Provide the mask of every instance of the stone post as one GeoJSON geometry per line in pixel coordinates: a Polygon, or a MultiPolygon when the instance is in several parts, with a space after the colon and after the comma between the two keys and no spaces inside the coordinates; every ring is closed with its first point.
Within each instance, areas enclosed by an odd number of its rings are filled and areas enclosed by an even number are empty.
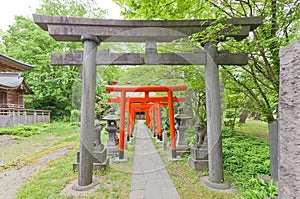
{"type": "Polygon", "coordinates": [[[120,117],[116,115],[115,116],[115,112],[114,108],[111,108],[110,111],[109,115],[106,116],[102,119],[107,121],[107,127],[104,129],[108,132],[109,136],[108,140],[107,141],[107,152],[109,156],[113,156],[118,154],[119,150],[118,142],[116,134],[117,134],[118,127],[117,126],[117,121],[120,120],[120,117]]]}
{"type": "Polygon", "coordinates": [[[95,108],[95,100],[96,78],[96,57],[97,47],[100,42],[98,38],[92,35],[84,35],[80,38],[84,44],[83,59],[82,82],[82,91],[81,114],[81,118],[80,141],[80,157],[79,172],[78,185],[73,189],[89,189],[89,185],[93,185],[92,175],[93,177],[93,152],[94,130],[95,108]]]}
{"type": "Polygon", "coordinates": [[[217,184],[222,182],[224,177],[223,176],[223,167],[222,148],[221,125],[221,113],[220,94],[219,75],[219,71],[218,66],[216,62],[217,50],[216,46],[217,44],[213,42],[207,42],[204,47],[206,51],[207,55],[207,62],[205,66],[205,73],[206,93],[206,97],[207,131],[208,142],[209,164],[209,181],[217,184]]]}
{"type": "Polygon", "coordinates": [[[300,75],[300,40],[292,44],[281,49],[280,52],[280,78],[279,101],[279,132],[280,154],[279,188],[279,198],[283,199],[290,198],[299,198],[300,194],[300,161],[299,157],[300,151],[300,83],[299,79],[300,75]]]}
{"type": "Polygon", "coordinates": [[[278,121],[273,121],[275,122],[269,123],[268,129],[269,127],[269,132],[270,158],[270,164],[271,178],[276,181],[278,181],[278,177],[279,165],[278,167],[279,159],[279,155],[278,157],[279,151],[278,132],[278,121]]]}
{"type": "Polygon", "coordinates": [[[187,126],[187,120],[192,118],[190,117],[185,114],[184,113],[184,109],[181,107],[178,108],[178,112],[175,116],[176,125],[177,135],[176,146],[177,152],[176,150],[177,155],[181,155],[185,153],[189,152],[189,148],[186,142],[185,137],[185,132],[188,127],[187,126]]]}

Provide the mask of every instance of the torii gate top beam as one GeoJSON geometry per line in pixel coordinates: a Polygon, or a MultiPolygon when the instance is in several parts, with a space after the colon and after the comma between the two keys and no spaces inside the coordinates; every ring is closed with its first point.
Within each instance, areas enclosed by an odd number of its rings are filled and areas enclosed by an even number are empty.
{"type": "MultiPolygon", "coordinates": [[[[102,19],[80,18],[71,17],[51,16],[34,14],[33,18],[36,24],[40,26],[44,30],[48,31],[53,38],[59,41],[81,41],[81,36],[87,34],[96,36],[103,42],[145,42],[146,40],[155,38],[157,42],[168,42],[194,34],[202,31],[211,24],[215,20],[118,20],[102,19]]],[[[242,27],[240,31],[232,31],[229,27],[222,33],[228,37],[233,37],[237,40],[241,40],[248,36],[249,31],[253,30],[261,24],[262,24],[262,17],[250,17],[246,18],[232,18],[224,21],[223,23],[242,27]]]]}
{"type": "Polygon", "coordinates": [[[159,86],[127,86],[111,85],[107,85],[106,88],[107,91],[114,92],[123,92],[121,91],[128,92],[160,92],[177,91],[182,91],[187,90],[187,86],[185,85],[177,85],[159,86]]]}
{"type": "MultiPolygon", "coordinates": [[[[164,96],[158,96],[146,97],[142,96],[144,97],[126,97],[126,102],[135,103],[147,103],[164,102],[168,102],[168,97],[164,96]]],[[[185,102],[185,98],[177,98],[175,95],[173,98],[173,102],[185,102]]],[[[121,100],[121,98],[119,97],[115,98],[110,98],[109,97],[108,102],[120,102],[121,100]]]]}

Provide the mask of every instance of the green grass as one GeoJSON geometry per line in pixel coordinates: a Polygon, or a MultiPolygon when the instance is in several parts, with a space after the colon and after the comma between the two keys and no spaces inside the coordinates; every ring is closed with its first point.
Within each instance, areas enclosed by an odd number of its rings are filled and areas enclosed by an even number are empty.
{"type": "Polygon", "coordinates": [[[234,198],[253,199],[251,198],[262,199],[269,197],[276,196],[278,193],[278,189],[277,184],[271,181],[268,185],[264,180],[256,178],[259,176],[270,176],[270,160],[267,123],[254,120],[247,120],[247,123],[236,128],[236,132],[225,128],[223,131],[223,144],[224,172],[225,178],[233,183],[234,187],[240,191],[234,194],[226,194],[209,190],[202,185],[199,180],[199,176],[208,175],[208,171],[195,171],[189,167],[187,158],[185,155],[182,161],[169,163],[166,157],[170,156],[170,150],[166,151],[162,150],[161,144],[156,143],[155,139],[152,140],[160,154],[162,159],[167,166],[168,171],[179,193],[181,198],[234,198]]]}
{"type": "MultiPolygon", "coordinates": [[[[26,185],[22,186],[18,193],[17,198],[22,199],[42,199],[53,198],[57,199],[70,198],[70,196],[64,196],[60,194],[61,190],[70,182],[78,178],[78,173],[72,170],[72,165],[75,161],[76,154],[77,150],[73,150],[72,152],[65,156],[51,163],[45,168],[41,170],[34,176],[30,180],[26,185]]],[[[131,173],[123,172],[121,168],[120,170],[117,165],[112,166],[114,167],[110,167],[105,170],[94,172],[94,177],[98,179],[101,185],[96,191],[96,193],[90,195],[85,198],[129,198],[130,191],[131,173]]]]}
{"type": "MultiPolygon", "coordinates": [[[[36,158],[35,156],[52,147],[53,146],[61,144],[65,142],[75,141],[79,141],[79,128],[65,123],[58,123],[44,124],[36,124],[29,127],[25,126],[26,129],[30,129],[26,135],[31,135],[29,136],[24,136],[23,137],[24,133],[10,133],[14,135],[13,139],[16,139],[17,143],[1,147],[0,154],[0,158],[2,162],[5,162],[8,167],[8,169],[12,166],[20,166],[28,161],[28,159],[32,159],[36,158]],[[37,131],[40,133],[33,133],[37,131]]],[[[1,129],[2,132],[19,132],[20,129],[24,129],[24,126],[17,126],[10,129],[1,129]]],[[[0,168],[0,172],[3,170],[3,168],[0,168]]]]}
{"type": "MultiPolygon", "coordinates": [[[[64,196],[60,194],[61,190],[66,186],[66,184],[77,179],[78,177],[78,173],[72,170],[72,165],[76,160],[76,153],[79,148],[79,140],[77,135],[75,139],[66,138],[55,143],[62,143],[55,146],[59,146],[63,144],[72,146],[72,151],[66,155],[52,162],[46,167],[30,178],[29,182],[22,186],[18,193],[17,198],[24,199],[28,198],[33,199],[53,198],[57,199],[62,198],[73,198],[70,196],[64,196]]],[[[125,153],[125,157],[129,160],[127,162],[119,163],[114,163],[111,158],[108,169],[94,172],[94,177],[98,179],[101,186],[97,189],[95,193],[84,198],[129,198],[130,192],[132,167],[133,163],[134,147],[135,140],[133,138],[132,142],[128,145],[128,149],[125,153]]],[[[67,130],[70,124],[61,123],[57,126],[55,125],[51,127],[51,132],[57,132],[63,129],[67,130]]],[[[101,139],[105,145],[107,138],[107,133],[102,133],[101,139]]],[[[65,132],[61,132],[60,135],[69,134],[65,132]]],[[[42,152],[38,154],[44,154],[42,152]]]]}
{"type": "Polygon", "coordinates": [[[233,129],[237,132],[238,132],[251,135],[258,136],[256,137],[268,138],[269,134],[268,133],[268,124],[265,122],[257,120],[247,119],[245,124],[240,124],[236,125],[235,129],[233,129]]]}
{"type": "Polygon", "coordinates": [[[213,191],[207,188],[200,182],[199,177],[207,175],[207,171],[198,171],[194,170],[189,166],[187,156],[183,156],[181,161],[172,163],[167,166],[167,170],[181,198],[184,199],[199,198],[204,199],[219,198],[230,199],[235,197],[235,193],[229,193],[219,192],[213,191]]]}
{"type": "Polygon", "coordinates": [[[239,189],[241,195],[237,198],[252,198],[263,199],[267,197],[272,197],[278,195],[278,189],[276,184],[272,180],[270,184],[268,184],[262,179],[257,179],[258,176],[270,176],[270,164],[269,143],[267,139],[255,136],[250,134],[244,133],[240,133],[227,129],[223,129],[223,147],[224,167],[225,173],[234,184],[235,187],[239,189]]]}
{"type": "Polygon", "coordinates": [[[229,193],[219,192],[213,191],[207,188],[200,182],[199,178],[208,174],[208,171],[200,171],[194,170],[189,166],[188,159],[188,155],[182,156],[182,161],[172,162],[168,161],[168,159],[171,155],[169,150],[162,150],[162,143],[157,143],[156,138],[152,138],[153,143],[157,149],[162,160],[166,166],[168,172],[181,198],[184,199],[198,198],[205,199],[217,198],[219,199],[223,198],[224,199],[230,199],[235,197],[236,193],[229,193]]]}
{"type": "MultiPolygon", "coordinates": [[[[180,195],[182,199],[197,198],[262,198],[277,195],[277,185],[272,182],[268,184],[261,179],[255,179],[256,176],[270,175],[269,166],[269,153],[268,140],[265,138],[267,134],[267,127],[266,123],[248,120],[246,124],[238,127],[236,131],[232,131],[225,129],[223,133],[223,144],[224,168],[225,176],[233,182],[235,187],[239,189],[239,193],[233,194],[229,194],[212,191],[203,186],[199,180],[199,176],[208,175],[207,171],[202,172],[191,169],[188,164],[187,156],[184,156],[182,161],[169,163],[167,159],[170,155],[170,151],[161,150],[163,144],[154,142],[180,195]]],[[[30,178],[29,182],[20,189],[18,193],[18,198],[73,198],[60,195],[61,190],[65,187],[66,184],[78,177],[78,173],[72,171],[72,165],[75,161],[76,156],[79,146],[79,130],[78,126],[62,123],[52,123],[46,127],[38,127],[40,133],[34,134],[28,137],[24,137],[20,136],[17,144],[11,145],[0,151],[0,155],[11,156],[10,160],[19,161],[25,160],[29,163],[49,152],[55,151],[57,147],[67,145],[72,147],[72,151],[66,155],[52,162],[46,167],[30,178]]],[[[106,170],[95,172],[95,177],[99,178],[101,186],[96,193],[85,198],[129,198],[130,192],[131,175],[134,152],[134,140],[128,146],[128,150],[125,151],[125,156],[129,160],[125,163],[121,163],[117,164],[110,161],[110,165],[106,170]]],[[[107,134],[103,133],[102,138],[103,143],[106,143],[107,138],[107,134]]],[[[33,130],[37,130],[34,126],[33,130]]]]}

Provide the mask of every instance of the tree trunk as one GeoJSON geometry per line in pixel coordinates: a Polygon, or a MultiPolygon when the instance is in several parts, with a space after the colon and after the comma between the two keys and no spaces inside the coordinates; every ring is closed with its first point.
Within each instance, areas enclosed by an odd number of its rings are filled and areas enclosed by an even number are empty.
{"type": "Polygon", "coordinates": [[[256,114],[254,118],[254,120],[260,120],[261,116],[260,114],[256,114]]]}
{"type": "Polygon", "coordinates": [[[245,123],[248,116],[248,111],[247,110],[243,110],[241,114],[239,122],[241,123],[245,123]]]}

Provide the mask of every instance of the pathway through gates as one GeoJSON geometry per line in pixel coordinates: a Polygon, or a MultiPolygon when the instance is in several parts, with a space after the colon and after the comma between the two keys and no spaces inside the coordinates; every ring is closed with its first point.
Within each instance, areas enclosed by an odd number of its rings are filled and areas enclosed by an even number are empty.
{"type": "Polygon", "coordinates": [[[135,153],[133,169],[130,194],[130,199],[138,199],[142,198],[153,199],[180,199],[179,195],[166,169],[166,167],[162,161],[154,145],[151,140],[149,131],[144,124],[144,120],[137,120],[136,133],[135,153]]]}

